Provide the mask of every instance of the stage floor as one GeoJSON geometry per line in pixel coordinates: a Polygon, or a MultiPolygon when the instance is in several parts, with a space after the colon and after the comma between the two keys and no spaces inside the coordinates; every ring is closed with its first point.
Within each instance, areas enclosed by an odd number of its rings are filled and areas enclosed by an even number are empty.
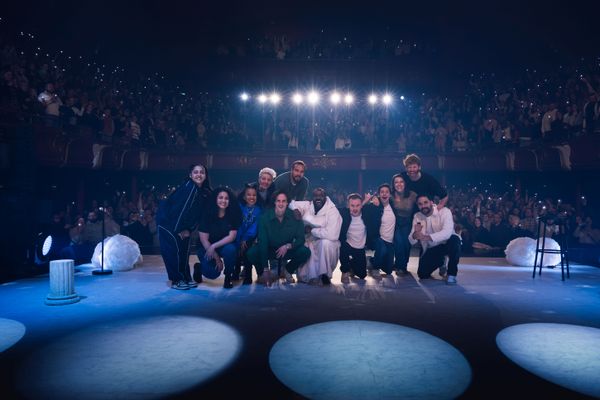
{"type": "MultiPolygon", "coordinates": [[[[571,278],[561,282],[560,268],[546,269],[532,280],[532,269],[508,266],[503,258],[463,258],[459,264],[458,285],[448,287],[435,271],[431,280],[419,281],[416,277],[417,257],[410,258],[409,275],[341,284],[339,268],[335,271],[331,287],[300,284],[265,286],[255,284],[243,287],[239,281],[231,291],[222,288],[223,278],[201,284],[198,288],[185,291],[170,290],[161,256],[148,255],[137,269],[105,276],[92,276],[90,265],[76,268],[75,289],[82,299],[77,303],[60,307],[43,304],[49,289],[48,275],[0,284],[0,351],[2,398],[230,398],[237,393],[253,398],[329,398],[402,397],[425,398],[517,398],[531,393],[540,398],[580,398],[597,392],[583,390],[510,360],[497,344],[497,336],[504,329],[519,324],[541,328],[551,323],[600,329],[600,268],[571,264],[571,278]],[[319,376],[328,377],[326,383],[314,381],[314,392],[288,379],[315,372],[311,361],[322,359],[329,363],[319,376]],[[372,384],[359,384],[349,396],[343,389],[352,383],[347,371],[367,363],[373,376],[372,384]],[[443,358],[436,360],[432,339],[453,350],[462,370],[443,358]],[[279,341],[291,333],[301,335],[305,327],[311,328],[309,344],[296,339],[279,341]],[[430,390],[453,382],[464,382],[444,393],[430,390]],[[390,333],[378,336],[379,327],[391,328],[390,333]],[[430,363],[416,364],[421,353],[430,363]],[[324,324],[339,321],[351,321],[349,325],[324,324]],[[314,328],[341,328],[328,333],[314,328]],[[324,345],[315,349],[310,344],[322,340],[324,345]],[[411,328],[405,336],[395,328],[411,328]],[[410,392],[402,392],[413,382],[410,392]],[[351,357],[360,353],[360,361],[351,357]]],[[[552,354],[559,354],[560,346],[571,345],[578,340],[551,333],[542,336],[551,355],[541,362],[552,363],[552,354]]],[[[577,354],[586,353],[586,348],[572,350],[575,364],[584,362],[577,354]]],[[[589,350],[600,349],[600,341],[585,344],[589,350]]]]}

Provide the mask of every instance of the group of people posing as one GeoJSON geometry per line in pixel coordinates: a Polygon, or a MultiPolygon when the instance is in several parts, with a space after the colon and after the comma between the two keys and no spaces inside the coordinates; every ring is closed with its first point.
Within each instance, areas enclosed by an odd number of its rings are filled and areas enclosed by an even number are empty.
{"type": "Polygon", "coordinates": [[[300,160],[293,162],[290,170],[279,175],[271,168],[261,168],[256,182],[247,184],[237,196],[227,187],[211,188],[207,168],[200,164],[191,166],[187,181],[161,202],[157,215],[160,248],[172,289],[185,290],[198,286],[205,278],[214,279],[224,274],[224,288],[232,288],[235,281],[243,277],[243,284],[251,284],[254,267],[260,284],[269,285],[280,278],[292,284],[297,281],[317,285],[329,285],[339,260],[343,283],[350,283],[352,278],[364,279],[368,272],[374,279],[382,279],[381,270],[388,276],[406,274],[411,247],[419,242],[421,250],[417,274],[420,279],[428,279],[437,268],[448,284],[455,284],[461,247],[460,237],[455,233],[452,212],[445,206],[448,200],[447,192],[434,177],[422,171],[420,158],[413,153],[404,158],[405,171],[392,176],[391,184],[382,183],[374,195],[353,193],[348,196],[346,207],[337,208],[322,187],[313,189],[311,201],[304,200],[310,183],[305,176],[306,164],[300,160]],[[199,233],[198,260],[191,273],[189,262],[191,236],[197,229],[199,233]],[[373,257],[366,258],[366,250],[374,250],[373,257]]]}

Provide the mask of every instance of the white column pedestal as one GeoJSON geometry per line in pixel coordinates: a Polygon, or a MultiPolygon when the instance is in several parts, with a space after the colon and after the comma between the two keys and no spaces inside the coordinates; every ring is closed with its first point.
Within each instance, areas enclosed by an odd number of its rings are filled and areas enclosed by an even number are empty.
{"type": "Polygon", "coordinates": [[[68,259],[63,260],[56,260],[50,261],[49,273],[50,277],[50,293],[46,296],[45,304],[50,305],[63,305],[75,303],[81,300],[74,290],[74,260],[68,259]]]}

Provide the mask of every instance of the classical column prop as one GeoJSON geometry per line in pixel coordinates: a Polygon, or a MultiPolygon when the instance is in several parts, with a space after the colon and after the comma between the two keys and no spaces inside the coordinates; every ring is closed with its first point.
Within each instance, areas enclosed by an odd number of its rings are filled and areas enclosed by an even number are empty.
{"type": "Polygon", "coordinates": [[[69,259],[68,259],[50,261],[49,273],[50,279],[50,292],[47,296],[45,302],[48,305],[64,305],[79,302],[80,298],[75,292],[74,287],[74,260],[69,259]]]}

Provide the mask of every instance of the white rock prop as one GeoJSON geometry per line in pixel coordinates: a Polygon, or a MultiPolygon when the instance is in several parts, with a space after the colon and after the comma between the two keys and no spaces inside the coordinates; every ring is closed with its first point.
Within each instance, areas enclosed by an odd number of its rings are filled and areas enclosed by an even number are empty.
{"type": "MultiPolygon", "coordinates": [[[[132,269],[143,261],[139,246],[135,241],[128,237],[123,235],[119,234],[109,237],[104,240],[104,269],[116,271],[127,271],[132,269]]],[[[94,251],[92,258],[92,264],[97,268],[101,268],[102,243],[98,243],[94,251]]]]}
{"type": "MultiPolygon", "coordinates": [[[[521,237],[513,240],[508,244],[505,250],[506,258],[511,265],[527,267],[533,267],[535,259],[536,247],[536,240],[528,237],[521,237]]],[[[543,267],[560,265],[560,254],[549,254],[545,253],[543,259],[543,267]]],[[[545,249],[551,249],[560,250],[559,244],[553,239],[547,237],[545,240],[545,249]]],[[[540,262],[541,253],[539,253],[537,261],[539,267],[540,262]]],[[[542,244],[540,239],[540,250],[542,244]]]]}

